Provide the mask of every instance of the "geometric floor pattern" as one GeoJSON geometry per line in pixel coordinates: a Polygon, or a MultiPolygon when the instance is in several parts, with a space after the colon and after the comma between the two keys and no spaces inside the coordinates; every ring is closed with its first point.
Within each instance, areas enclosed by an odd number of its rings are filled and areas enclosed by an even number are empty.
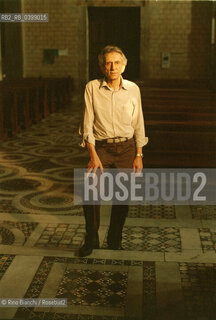
{"type": "Polygon", "coordinates": [[[77,258],[77,251],[84,239],[85,229],[82,206],[73,204],[74,168],[85,167],[88,159],[86,150],[80,149],[78,133],[80,110],[75,110],[73,104],[73,109],[55,113],[23,132],[0,145],[0,298],[18,297],[33,298],[67,298],[67,308],[0,307],[0,319],[26,319],[111,320],[163,320],[168,319],[183,320],[216,320],[216,206],[185,206],[162,205],[130,206],[123,232],[122,246],[124,250],[108,250],[106,241],[109,225],[110,207],[101,207],[100,247],[87,258],[77,258]]]}
{"type": "Polygon", "coordinates": [[[71,249],[78,248],[81,244],[85,235],[85,229],[83,225],[65,224],[48,224],[48,225],[41,234],[40,238],[38,240],[35,245],[35,246],[40,247],[44,247],[51,248],[49,247],[67,248],[71,249]]]}
{"type": "MultiPolygon", "coordinates": [[[[127,226],[123,228],[122,241],[122,247],[126,250],[136,251],[159,252],[181,252],[181,240],[180,236],[179,229],[174,227],[170,228],[148,227],[144,227],[140,226],[132,227],[127,226]]],[[[105,239],[103,247],[107,246],[105,239]]]]}
{"type": "Polygon", "coordinates": [[[201,228],[203,229],[199,229],[199,233],[202,247],[203,252],[205,252],[212,251],[216,253],[216,232],[212,232],[209,228],[201,228]]]}
{"type": "Polygon", "coordinates": [[[193,319],[212,319],[212,320],[216,318],[216,264],[194,263],[180,263],[179,269],[180,267],[181,282],[185,303],[186,312],[187,316],[193,319]]]}
{"type": "Polygon", "coordinates": [[[1,253],[0,258],[0,281],[1,279],[2,278],[4,274],[7,270],[13,260],[15,256],[13,255],[2,255],[1,253]]]}
{"type": "MultiPolygon", "coordinates": [[[[134,272],[135,270],[140,269],[140,274],[144,273],[144,277],[139,279],[141,282],[144,281],[145,287],[144,301],[146,305],[155,298],[155,280],[154,263],[144,263],[141,261],[137,261],[106,259],[92,259],[88,258],[84,259],[78,258],[74,259],[72,258],[44,257],[24,298],[36,298],[41,297],[44,289],[44,281],[48,278],[56,275],[51,271],[60,264],[59,270],[62,272],[62,277],[53,293],[53,297],[60,298],[67,298],[69,308],[76,310],[76,307],[81,305],[83,310],[88,310],[88,307],[96,307],[92,310],[97,314],[98,310],[97,307],[111,307],[120,313],[126,308],[126,302],[128,305],[128,294],[127,290],[131,281],[129,274],[134,272]]],[[[38,312],[33,313],[31,308],[19,308],[16,314],[17,319],[22,316],[25,319],[30,319],[39,316],[38,312]]],[[[58,319],[54,309],[51,313],[44,312],[43,316],[53,316],[53,319],[58,319]]],[[[83,319],[101,319],[95,314],[94,316],[83,314],[83,319]]],[[[123,319],[123,317],[113,317],[108,315],[103,319],[123,319]]],[[[63,313],[61,319],[68,319],[68,315],[63,313]]],[[[149,311],[151,311],[148,305],[149,311]]]]}
{"type": "Polygon", "coordinates": [[[216,206],[197,206],[193,205],[192,207],[191,205],[191,211],[193,219],[205,219],[216,220],[216,206]]]}
{"type": "Polygon", "coordinates": [[[12,201],[10,200],[1,200],[0,207],[0,213],[18,213],[16,214],[23,213],[17,209],[13,206],[12,205],[12,201]]]}
{"type": "Polygon", "coordinates": [[[70,300],[70,304],[86,306],[106,306],[122,308],[125,305],[127,288],[127,272],[119,272],[91,270],[84,270],[67,268],[64,275],[56,296],[58,298],[66,298],[70,300]]]}
{"type": "Polygon", "coordinates": [[[170,228],[148,227],[125,227],[123,231],[123,238],[122,243],[123,247],[127,250],[131,250],[159,252],[181,252],[181,240],[179,230],[176,228],[170,228]]]}
{"type": "Polygon", "coordinates": [[[173,205],[147,205],[143,206],[139,205],[131,205],[129,209],[128,216],[128,217],[133,218],[159,218],[174,219],[176,218],[175,211],[175,206],[173,205]]]}
{"type": "MultiPolygon", "coordinates": [[[[0,229],[3,228],[5,229],[5,231],[10,230],[6,228],[8,228],[12,227],[17,229],[21,231],[23,234],[25,238],[25,242],[32,233],[38,224],[37,222],[20,222],[6,221],[2,221],[0,224],[0,229]]],[[[8,237],[6,234],[4,237],[4,232],[2,232],[2,235],[3,239],[5,238],[4,244],[7,244],[7,242],[8,241],[6,240],[10,238],[9,234],[8,237]]],[[[8,243],[8,244],[12,244],[13,243],[8,243]]]]}
{"type": "Polygon", "coordinates": [[[0,227],[1,245],[2,244],[12,245],[13,244],[15,240],[15,236],[14,235],[8,228],[0,227]]]}

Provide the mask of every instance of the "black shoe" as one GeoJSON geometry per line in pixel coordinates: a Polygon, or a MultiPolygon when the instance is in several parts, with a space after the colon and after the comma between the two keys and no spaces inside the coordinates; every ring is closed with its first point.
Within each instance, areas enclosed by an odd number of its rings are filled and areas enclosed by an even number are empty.
{"type": "Polygon", "coordinates": [[[108,249],[113,250],[124,250],[122,246],[121,247],[121,243],[117,244],[108,244],[108,249]]]}
{"type": "Polygon", "coordinates": [[[91,246],[85,243],[84,244],[79,250],[79,257],[84,257],[90,255],[92,253],[93,249],[98,249],[99,247],[99,243],[96,243],[92,245],[91,246]]]}

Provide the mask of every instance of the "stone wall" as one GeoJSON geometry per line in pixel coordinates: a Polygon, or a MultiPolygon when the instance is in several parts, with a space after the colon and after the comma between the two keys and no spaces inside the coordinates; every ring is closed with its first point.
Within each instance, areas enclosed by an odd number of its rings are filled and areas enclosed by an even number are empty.
{"type": "Polygon", "coordinates": [[[188,56],[189,37],[191,30],[191,2],[169,1],[154,2],[150,1],[149,4],[149,23],[148,30],[149,34],[148,36],[149,40],[148,47],[148,74],[150,79],[187,79],[190,77],[189,72],[190,63],[188,56]],[[161,68],[161,60],[162,52],[166,52],[170,53],[170,67],[166,69],[161,68]]]}
{"type": "Polygon", "coordinates": [[[23,24],[23,36],[24,66],[24,77],[36,77],[40,76],[45,77],[65,77],[70,76],[74,79],[75,83],[79,83],[82,78],[86,80],[86,55],[85,8],[76,5],[75,1],[65,0],[33,0],[23,0],[22,11],[26,13],[48,13],[49,17],[49,23],[27,23],[23,24]],[[63,55],[55,56],[53,64],[44,64],[44,49],[57,49],[62,50],[67,49],[68,53],[67,55],[63,55]]]}
{"type": "Polygon", "coordinates": [[[209,59],[210,37],[210,7],[209,3],[202,1],[149,1],[146,7],[142,8],[142,16],[143,32],[141,45],[142,47],[142,55],[146,57],[145,64],[143,65],[144,69],[142,73],[144,78],[146,72],[148,78],[153,79],[204,79],[209,76],[209,59]],[[161,62],[162,52],[168,52],[170,55],[170,67],[166,69],[161,67],[161,62]],[[146,26],[146,19],[148,22],[146,26]]]}
{"type": "Polygon", "coordinates": [[[141,68],[141,79],[205,79],[210,77],[210,45],[211,15],[209,1],[156,1],[150,0],[142,1],[114,0],[110,1],[58,0],[22,0],[22,11],[34,13],[37,12],[47,12],[49,15],[49,23],[23,23],[24,72],[24,77],[36,77],[40,76],[49,77],[56,77],[71,76],[77,84],[85,82],[88,78],[88,57],[87,8],[88,5],[107,6],[140,6],[141,10],[141,50],[140,54],[141,68]],[[43,49],[68,49],[68,56],[56,56],[53,64],[43,64],[43,49]],[[166,69],[161,68],[161,56],[162,52],[170,52],[170,68],[166,69]]]}

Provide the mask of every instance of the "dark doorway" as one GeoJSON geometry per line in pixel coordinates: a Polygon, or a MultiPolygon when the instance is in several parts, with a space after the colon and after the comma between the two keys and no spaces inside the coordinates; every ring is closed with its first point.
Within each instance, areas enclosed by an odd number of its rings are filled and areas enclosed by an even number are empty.
{"type": "Polygon", "coordinates": [[[90,80],[97,78],[101,78],[101,73],[98,66],[97,56],[100,50],[106,45],[110,44],[119,46],[123,51],[128,59],[128,64],[123,75],[127,80],[135,80],[139,78],[140,43],[140,7],[110,7],[106,8],[98,7],[88,7],[89,21],[89,76],[90,80]]]}

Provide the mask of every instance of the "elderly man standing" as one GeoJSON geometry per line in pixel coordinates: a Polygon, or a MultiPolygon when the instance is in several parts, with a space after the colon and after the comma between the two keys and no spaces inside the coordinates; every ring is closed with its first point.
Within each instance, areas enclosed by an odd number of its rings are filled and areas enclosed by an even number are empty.
{"type": "MultiPolygon", "coordinates": [[[[127,63],[127,59],[121,49],[115,46],[106,46],[98,56],[100,69],[105,78],[91,81],[87,83],[85,91],[85,106],[82,130],[83,140],[81,146],[87,146],[90,159],[88,163],[88,172],[95,172],[98,168],[102,173],[104,168],[132,168],[136,172],[140,172],[143,167],[142,156],[142,147],[148,143],[148,139],[145,135],[144,122],[142,110],[140,91],[137,85],[130,81],[123,79],[121,75],[124,71],[127,63]]],[[[86,225],[86,232],[85,243],[79,250],[79,256],[83,257],[92,253],[93,249],[99,248],[99,241],[98,232],[100,220],[100,205],[83,205],[86,225]]],[[[123,228],[128,211],[128,205],[113,205],[112,207],[110,223],[107,240],[108,248],[114,250],[122,249],[121,244],[123,228]]]]}

